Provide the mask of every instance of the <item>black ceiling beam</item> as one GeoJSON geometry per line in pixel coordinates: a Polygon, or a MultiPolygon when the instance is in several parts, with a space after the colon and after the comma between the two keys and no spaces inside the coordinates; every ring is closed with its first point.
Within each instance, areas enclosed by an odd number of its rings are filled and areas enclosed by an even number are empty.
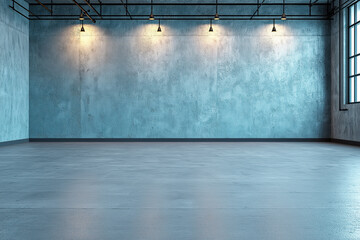
{"type": "MultiPolygon", "coordinates": [[[[297,20],[295,21],[304,20],[318,20],[316,21],[323,20],[329,20],[328,16],[320,17],[315,17],[311,16],[313,17],[297,17],[289,18],[288,16],[287,20],[297,20]]],[[[172,21],[172,20],[176,21],[180,20],[182,21],[186,20],[197,21],[209,21],[209,18],[161,18],[161,20],[172,21]]],[[[30,18],[30,20],[53,20],[57,21],[62,20],[78,20],[78,18],[56,18],[50,19],[52,18],[42,18],[38,19],[34,18],[30,18]]],[[[107,18],[103,16],[103,20],[107,20],[126,21],[132,21],[128,18],[107,18]]],[[[245,18],[225,18],[227,19],[222,18],[223,21],[229,20],[234,21],[246,20],[249,21],[249,17],[245,18]]],[[[255,18],[251,20],[262,20],[264,21],[267,20],[271,21],[275,18],[271,17],[266,17],[268,18],[255,18]]],[[[148,21],[148,18],[134,18],[134,16],[132,20],[147,21],[148,21]]]]}
{"type": "MultiPolygon", "coordinates": [[[[170,3],[153,3],[152,5],[155,6],[217,6],[215,5],[222,6],[258,6],[258,4],[256,3],[217,3],[219,4],[213,3],[172,3],[168,2],[170,3]]],[[[102,2],[103,3],[92,3],[92,5],[99,5],[120,6],[124,4],[122,3],[118,3],[114,2],[110,3],[106,3],[102,2]]],[[[152,3],[148,3],[144,2],[145,3],[127,3],[128,6],[151,6],[151,4],[152,3]]],[[[70,6],[73,4],[69,3],[44,3],[44,5],[65,6],[70,6]]],[[[307,6],[310,4],[306,3],[285,3],[286,6],[307,6]]],[[[268,6],[283,6],[283,3],[264,3],[261,5],[268,6]]],[[[326,6],[329,4],[325,3],[317,3],[316,6],[326,6]]],[[[31,5],[36,5],[38,4],[33,3],[28,4],[31,5]]],[[[84,4],[79,4],[82,5],[86,5],[84,4]]]]}
{"type": "MultiPolygon", "coordinates": [[[[158,14],[157,17],[197,17],[202,18],[200,17],[206,18],[208,21],[210,17],[214,16],[209,14],[208,15],[202,14],[204,15],[183,15],[179,14],[175,15],[158,14]]],[[[38,15],[36,16],[43,17],[78,17],[78,15],[73,14],[61,15],[63,14],[59,14],[57,15],[38,15]]],[[[223,14],[220,16],[225,17],[241,17],[248,18],[252,16],[252,15],[247,14],[243,14],[239,15],[234,14],[226,15],[228,14],[223,15],[223,14]]],[[[128,15],[121,14],[115,15],[117,14],[113,14],[105,15],[103,13],[102,17],[128,17],[128,15]]],[[[271,15],[272,14],[269,14],[265,15],[256,15],[256,17],[276,17],[280,18],[281,17],[279,14],[275,14],[271,15]]],[[[307,17],[310,15],[304,14],[297,14],[295,15],[288,15],[286,16],[293,17],[307,17]]],[[[148,20],[148,15],[143,14],[139,14],[137,15],[131,15],[134,17],[147,17],[148,20]]],[[[324,14],[322,15],[313,15],[310,17],[325,17],[328,15],[324,14]]]]}
{"type": "Polygon", "coordinates": [[[88,0],[84,0],[87,5],[102,19],[102,15],[92,6],[93,5],[89,3],[88,0]]]}
{"type": "Polygon", "coordinates": [[[20,7],[25,10],[33,16],[39,19],[39,17],[32,12],[21,4],[15,0],[12,0],[12,4],[13,2],[12,6],[9,6],[10,8],[24,17],[28,19],[29,19],[29,17],[24,15],[24,14],[20,12],[16,9],[15,8],[15,4],[19,6],[20,7]]]}
{"type": "MultiPolygon", "coordinates": [[[[37,20],[35,19],[31,19],[27,16],[22,13],[14,8],[14,7],[9,5],[9,6],[11,9],[25,18],[29,20],[37,20]]],[[[41,19],[36,19],[39,20],[41,19]]]]}

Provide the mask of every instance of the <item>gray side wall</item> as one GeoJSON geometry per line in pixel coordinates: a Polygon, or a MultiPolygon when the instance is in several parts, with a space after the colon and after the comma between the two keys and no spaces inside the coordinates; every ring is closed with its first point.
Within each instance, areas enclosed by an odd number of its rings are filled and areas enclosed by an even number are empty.
{"type": "Polygon", "coordinates": [[[32,21],[30,27],[30,138],[328,138],[330,133],[330,30],[328,21],[295,21],[277,22],[278,33],[271,33],[272,23],[267,21],[220,21],[214,23],[214,33],[210,34],[208,22],[170,21],[162,23],[163,33],[156,33],[157,22],[101,22],[85,25],[86,32],[80,35],[78,22],[32,21]]]}
{"type": "MultiPolygon", "coordinates": [[[[8,7],[9,1],[2,0],[0,3],[0,142],[17,140],[21,139],[25,139],[29,137],[29,24],[28,20],[13,11],[8,7]]],[[[27,3],[21,1],[25,6],[27,3]]]]}
{"type": "MultiPolygon", "coordinates": [[[[346,75],[343,71],[339,71],[339,49],[344,48],[344,44],[346,41],[346,28],[341,27],[341,31],[344,35],[345,41],[339,43],[339,15],[337,14],[331,22],[331,60],[331,71],[332,87],[331,92],[332,96],[331,105],[332,103],[331,120],[332,120],[331,135],[332,138],[352,141],[360,141],[360,104],[343,104],[347,102],[345,101],[346,95],[342,94],[341,105],[339,102],[339,77],[341,77],[339,74],[343,75],[341,82],[344,83],[344,87],[341,88],[345,93],[346,89],[346,75]],[[343,106],[340,108],[348,109],[348,111],[339,111],[339,105],[343,106]]],[[[345,70],[346,68],[345,63],[343,65],[345,70]]],[[[342,26],[346,23],[342,21],[342,26]]],[[[342,16],[345,16],[345,10],[342,16]]]]}

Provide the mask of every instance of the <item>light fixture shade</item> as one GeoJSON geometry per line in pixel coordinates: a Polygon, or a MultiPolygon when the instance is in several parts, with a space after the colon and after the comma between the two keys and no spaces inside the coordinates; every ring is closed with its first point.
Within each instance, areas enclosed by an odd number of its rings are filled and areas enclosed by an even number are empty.
{"type": "Polygon", "coordinates": [[[160,25],[157,30],[157,32],[162,32],[161,27],[160,25]]]}
{"type": "Polygon", "coordinates": [[[149,20],[155,20],[154,15],[152,12],[149,17],[149,20]]]}
{"type": "Polygon", "coordinates": [[[211,26],[210,25],[209,32],[213,32],[213,27],[211,26]]]}
{"type": "Polygon", "coordinates": [[[273,25],[272,32],[276,32],[275,21],[275,19],[273,19],[273,25]]]}
{"type": "Polygon", "coordinates": [[[84,20],[84,16],[82,11],[79,18],[80,21],[83,21],[84,20]]]}
{"type": "Polygon", "coordinates": [[[220,14],[216,13],[214,19],[215,20],[219,20],[220,18],[219,19],[219,15],[220,14]]]}
{"type": "Polygon", "coordinates": [[[81,27],[81,32],[85,32],[84,26],[81,27]]]}
{"type": "Polygon", "coordinates": [[[286,20],[286,14],[284,12],[281,17],[281,20],[286,20]]]}

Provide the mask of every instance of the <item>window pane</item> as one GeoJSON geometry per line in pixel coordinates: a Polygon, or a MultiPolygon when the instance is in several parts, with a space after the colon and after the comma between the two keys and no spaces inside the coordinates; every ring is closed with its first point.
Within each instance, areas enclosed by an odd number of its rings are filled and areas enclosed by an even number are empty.
{"type": "Polygon", "coordinates": [[[356,22],[360,21],[360,4],[358,4],[360,3],[356,4],[356,10],[357,8],[356,15],[356,22]]]}
{"type": "Polygon", "coordinates": [[[360,57],[356,57],[355,62],[355,74],[359,74],[360,72],[360,57]]]}
{"type": "Polygon", "coordinates": [[[360,33],[360,24],[357,24],[356,27],[356,41],[355,45],[356,44],[355,46],[356,54],[360,53],[360,37],[359,39],[360,33]]]}
{"type": "Polygon", "coordinates": [[[350,103],[354,102],[354,78],[350,78],[349,81],[349,101],[350,103]]]}
{"type": "Polygon", "coordinates": [[[355,83],[356,87],[356,93],[355,100],[356,102],[360,102],[360,77],[357,77],[356,80],[356,85],[355,83]]]}
{"type": "Polygon", "coordinates": [[[349,76],[355,75],[354,74],[354,58],[351,58],[349,62],[349,76]]]}
{"type": "Polygon", "coordinates": [[[349,55],[352,56],[354,55],[354,27],[351,27],[349,30],[349,45],[350,43],[349,50],[349,55]]]}
{"type": "Polygon", "coordinates": [[[351,13],[349,14],[350,16],[349,22],[351,26],[354,22],[354,6],[355,5],[351,6],[349,12],[351,13]]]}

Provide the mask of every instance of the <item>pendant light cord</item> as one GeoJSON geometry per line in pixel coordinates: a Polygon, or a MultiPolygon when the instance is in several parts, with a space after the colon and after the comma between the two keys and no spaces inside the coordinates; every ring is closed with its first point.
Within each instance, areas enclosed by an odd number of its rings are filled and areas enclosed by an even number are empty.
{"type": "Polygon", "coordinates": [[[151,0],[151,14],[153,14],[153,0],[151,0]]]}
{"type": "Polygon", "coordinates": [[[283,0],[283,15],[285,12],[285,0],[283,0]]]}

